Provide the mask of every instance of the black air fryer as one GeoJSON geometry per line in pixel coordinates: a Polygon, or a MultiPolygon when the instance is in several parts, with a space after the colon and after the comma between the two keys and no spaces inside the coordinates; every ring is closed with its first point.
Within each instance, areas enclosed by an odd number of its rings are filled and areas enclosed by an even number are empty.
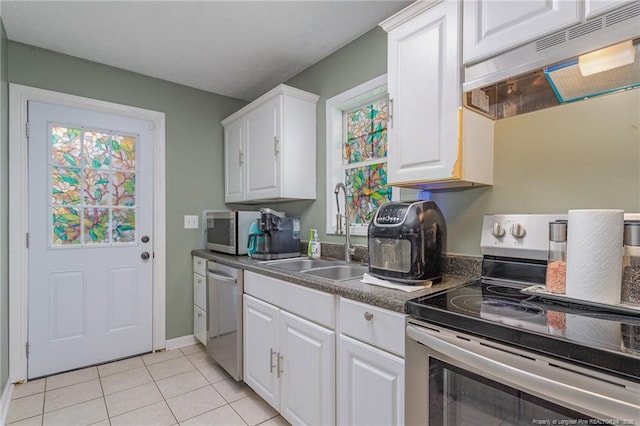
{"type": "Polygon", "coordinates": [[[390,202],[380,207],[368,228],[369,273],[379,278],[410,284],[416,284],[429,280],[435,283],[442,280],[441,261],[442,253],[446,246],[446,224],[443,214],[433,201],[416,201],[414,202],[390,202]]]}

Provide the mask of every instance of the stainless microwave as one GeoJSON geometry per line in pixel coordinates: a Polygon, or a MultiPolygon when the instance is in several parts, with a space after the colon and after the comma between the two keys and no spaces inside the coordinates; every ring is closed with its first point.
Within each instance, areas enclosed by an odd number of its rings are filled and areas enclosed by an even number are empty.
{"type": "Polygon", "coordinates": [[[247,254],[248,238],[251,225],[260,217],[260,212],[254,211],[245,211],[230,210],[226,211],[209,211],[205,212],[205,248],[211,250],[225,253],[238,255],[247,254]]]}

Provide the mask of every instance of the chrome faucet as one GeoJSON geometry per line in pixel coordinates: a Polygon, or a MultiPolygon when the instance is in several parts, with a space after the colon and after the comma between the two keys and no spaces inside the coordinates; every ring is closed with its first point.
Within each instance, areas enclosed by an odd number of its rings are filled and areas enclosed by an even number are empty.
{"type": "Polygon", "coordinates": [[[348,206],[347,199],[347,191],[345,186],[341,181],[335,186],[334,192],[336,197],[337,211],[337,232],[342,234],[341,225],[341,219],[339,197],[339,192],[342,188],[344,195],[344,204],[345,230],[345,261],[349,262],[351,260],[351,256],[355,254],[355,247],[351,244],[350,235],[350,223],[348,206]]]}

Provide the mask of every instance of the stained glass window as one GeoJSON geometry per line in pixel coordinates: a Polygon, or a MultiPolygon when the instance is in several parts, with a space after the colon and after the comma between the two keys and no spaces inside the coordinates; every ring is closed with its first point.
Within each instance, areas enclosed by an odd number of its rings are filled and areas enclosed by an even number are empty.
{"type": "Polygon", "coordinates": [[[103,130],[57,124],[52,124],[50,133],[51,137],[49,174],[51,181],[50,213],[52,219],[51,246],[56,247],[81,246],[108,246],[115,243],[119,244],[135,242],[136,190],[136,137],[103,130]]]}
{"type": "Polygon", "coordinates": [[[387,129],[388,113],[386,97],[349,110],[344,111],[345,140],[343,146],[343,173],[345,185],[347,189],[347,200],[349,208],[349,214],[353,224],[363,226],[369,223],[379,206],[391,200],[391,187],[387,187],[387,129]]]}

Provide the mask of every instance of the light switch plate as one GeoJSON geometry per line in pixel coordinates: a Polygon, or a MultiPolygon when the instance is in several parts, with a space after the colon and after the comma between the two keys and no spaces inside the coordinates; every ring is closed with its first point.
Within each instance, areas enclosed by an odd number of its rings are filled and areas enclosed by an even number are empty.
{"type": "Polygon", "coordinates": [[[184,229],[198,229],[198,220],[199,216],[197,215],[184,215],[184,229]]]}

